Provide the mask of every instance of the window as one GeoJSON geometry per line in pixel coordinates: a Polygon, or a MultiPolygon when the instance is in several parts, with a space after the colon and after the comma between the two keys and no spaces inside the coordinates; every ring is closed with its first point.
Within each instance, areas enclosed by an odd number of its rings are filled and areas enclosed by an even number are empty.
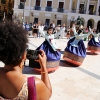
{"type": "Polygon", "coordinates": [[[59,7],[57,8],[63,8],[64,4],[64,2],[59,2],[59,7]]]}
{"type": "Polygon", "coordinates": [[[93,15],[94,11],[95,10],[94,5],[89,5],[89,14],[93,15]]]}
{"type": "Polygon", "coordinates": [[[26,0],[20,0],[20,2],[26,2],[26,0]]]}
{"type": "Polygon", "coordinates": [[[52,5],[52,1],[47,1],[47,7],[51,7],[52,5]]]}
{"type": "Polygon", "coordinates": [[[50,19],[46,19],[45,21],[45,25],[48,25],[48,27],[50,23],[50,19]]]}
{"type": "Polygon", "coordinates": [[[24,3],[27,1],[25,0],[20,0],[19,9],[24,9],[24,3]]]}
{"type": "Polygon", "coordinates": [[[6,0],[1,0],[2,5],[3,4],[6,4],[6,0]]]}
{"type": "Polygon", "coordinates": [[[86,12],[84,10],[84,4],[80,4],[79,8],[79,12],[82,13],[86,12]]]}
{"type": "Polygon", "coordinates": [[[60,2],[59,1],[58,12],[64,12],[63,6],[64,8],[64,2],[60,2]]]}
{"type": "Polygon", "coordinates": [[[34,22],[35,24],[38,23],[38,18],[34,18],[34,22]]]}
{"type": "Polygon", "coordinates": [[[46,11],[52,11],[52,1],[47,1],[47,4],[46,11]]]}
{"type": "Polygon", "coordinates": [[[57,25],[61,25],[61,20],[57,20],[57,25]]]}
{"type": "Polygon", "coordinates": [[[40,0],[36,0],[35,6],[35,10],[41,10],[40,4],[40,0]]]}
{"type": "Polygon", "coordinates": [[[40,6],[40,0],[36,0],[36,2],[35,6],[40,6]]]}

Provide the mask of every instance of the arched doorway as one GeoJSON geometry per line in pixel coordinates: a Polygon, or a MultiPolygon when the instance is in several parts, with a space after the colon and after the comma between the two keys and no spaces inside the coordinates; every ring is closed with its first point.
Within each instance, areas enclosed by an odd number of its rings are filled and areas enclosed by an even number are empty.
{"type": "Polygon", "coordinates": [[[98,21],[97,28],[98,32],[100,32],[100,21],[98,21]]]}
{"type": "Polygon", "coordinates": [[[94,28],[94,20],[93,19],[89,19],[87,23],[87,24],[88,29],[90,25],[91,28],[94,28]]]}

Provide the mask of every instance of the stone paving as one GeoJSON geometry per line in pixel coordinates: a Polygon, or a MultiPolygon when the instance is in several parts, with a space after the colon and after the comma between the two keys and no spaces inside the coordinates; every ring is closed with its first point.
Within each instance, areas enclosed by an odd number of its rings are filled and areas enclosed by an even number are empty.
{"type": "MultiPolygon", "coordinates": [[[[60,68],[54,72],[49,74],[50,80],[52,85],[52,89],[53,91],[52,96],[50,100],[100,100],[100,54],[91,55],[91,54],[87,52],[87,55],[83,63],[80,67],[76,67],[70,64],[69,64],[62,59],[62,57],[61,56],[60,68]]],[[[29,40],[29,48],[32,49],[36,49],[44,40],[44,38],[34,38],[30,37],[29,40]]],[[[67,40],[68,41],[65,37],[65,39],[60,39],[56,40],[57,45],[62,51],[62,55],[63,57],[63,52],[67,44],[67,40]]],[[[33,75],[40,78],[40,75],[33,71],[35,70],[31,69],[33,68],[25,67],[23,71],[24,74],[28,76],[32,76],[33,75]]],[[[85,41],[85,45],[87,48],[87,41],[85,41]]],[[[4,66],[2,65],[4,64],[0,63],[1,66],[4,66]]],[[[26,64],[27,66],[28,64],[28,60],[26,64]]]]}

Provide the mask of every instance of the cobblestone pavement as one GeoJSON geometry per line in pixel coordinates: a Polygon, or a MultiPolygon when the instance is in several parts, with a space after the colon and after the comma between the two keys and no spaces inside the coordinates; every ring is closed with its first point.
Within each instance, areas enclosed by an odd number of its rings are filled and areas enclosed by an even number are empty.
{"type": "MultiPolygon", "coordinates": [[[[100,100],[100,54],[90,55],[87,50],[87,55],[83,63],[80,67],[76,67],[72,65],[69,64],[62,59],[62,57],[61,56],[60,68],[54,72],[49,74],[50,79],[52,86],[53,91],[52,96],[50,100],[100,100]]],[[[34,38],[30,37],[29,40],[29,48],[32,49],[36,49],[44,40],[44,38],[34,38]]],[[[57,39],[56,41],[57,45],[62,51],[62,55],[63,57],[63,52],[67,44],[67,40],[68,41],[65,37],[65,39],[57,39]]],[[[40,78],[40,75],[33,71],[35,70],[31,69],[33,68],[25,67],[23,71],[24,74],[28,76],[32,76],[33,75],[40,78]]],[[[87,41],[85,41],[85,45],[87,48],[87,41]]],[[[28,60],[26,63],[26,67],[28,64],[28,60]]],[[[0,62],[0,66],[3,66],[2,62],[1,64],[0,62]]]]}

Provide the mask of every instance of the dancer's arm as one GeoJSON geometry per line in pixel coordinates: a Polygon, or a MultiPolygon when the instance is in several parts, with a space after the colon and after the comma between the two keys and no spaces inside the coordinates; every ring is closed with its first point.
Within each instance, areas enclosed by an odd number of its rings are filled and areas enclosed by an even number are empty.
{"type": "Polygon", "coordinates": [[[45,37],[45,33],[39,26],[39,29],[38,27],[39,31],[43,37],[45,37]]]}
{"type": "Polygon", "coordinates": [[[60,31],[55,34],[54,33],[54,38],[57,38],[62,34],[63,30],[61,29],[60,31]]]}

